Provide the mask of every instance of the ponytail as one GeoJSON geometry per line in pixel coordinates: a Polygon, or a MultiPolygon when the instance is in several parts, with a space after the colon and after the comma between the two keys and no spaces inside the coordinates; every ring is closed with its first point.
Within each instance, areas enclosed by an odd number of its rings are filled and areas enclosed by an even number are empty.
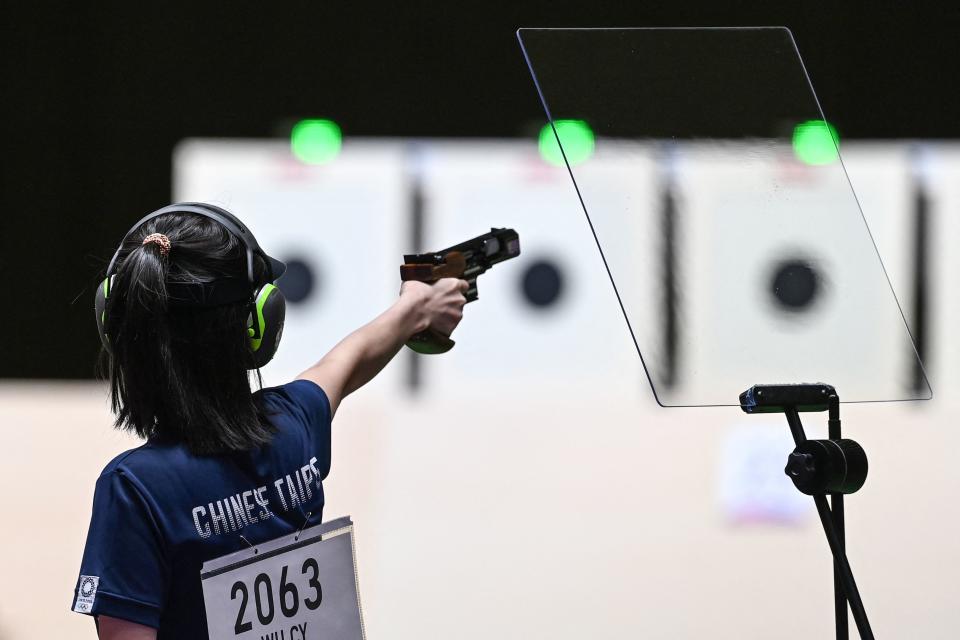
{"type": "MultiPolygon", "coordinates": [[[[158,243],[145,241],[129,253],[124,263],[124,275],[128,282],[126,301],[126,313],[137,313],[131,307],[139,305],[146,311],[158,314],[167,311],[167,277],[169,249],[158,243]]],[[[154,236],[165,237],[160,234],[151,234],[154,236]]],[[[169,248],[169,239],[166,244],[169,248]]]]}
{"type": "Polygon", "coordinates": [[[127,256],[117,274],[113,288],[123,293],[118,298],[122,301],[124,317],[127,321],[121,325],[120,329],[145,331],[154,335],[130,336],[134,342],[139,341],[161,344],[168,342],[166,332],[166,323],[155,321],[166,314],[169,304],[167,287],[168,259],[159,246],[152,243],[145,243],[135,248],[127,256]]]}

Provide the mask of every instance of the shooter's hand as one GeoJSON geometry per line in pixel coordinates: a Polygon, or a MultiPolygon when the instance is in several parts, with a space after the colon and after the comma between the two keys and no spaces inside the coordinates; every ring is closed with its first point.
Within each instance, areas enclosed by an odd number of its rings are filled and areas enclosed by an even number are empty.
{"type": "Polygon", "coordinates": [[[415,281],[402,282],[400,296],[413,298],[419,311],[419,324],[417,333],[429,329],[446,336],[450,336],[463,317],[463,308],[466,303],[465,293],[469,287],[467,281],[454,278],[442,278],[431,284],[415,281]]]}

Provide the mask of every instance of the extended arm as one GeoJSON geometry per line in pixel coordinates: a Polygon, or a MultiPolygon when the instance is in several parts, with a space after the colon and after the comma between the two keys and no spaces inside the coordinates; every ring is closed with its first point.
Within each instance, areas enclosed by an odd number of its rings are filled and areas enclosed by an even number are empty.
{"type": "Polygon", "coordinates": [[[431,285],[414,281],[403,283],[399,299],[386,311],[369,323],[347,336],[316,364],[299,375],[298,379],[312,380],[325,391],[334,414],[342,399],[368,382],[380,372],[410,337],[430,327],[449,336],[462,317],[462,308],[466,301],[464,294],[469,285],[463,280],[444,278],[431,285]]]}

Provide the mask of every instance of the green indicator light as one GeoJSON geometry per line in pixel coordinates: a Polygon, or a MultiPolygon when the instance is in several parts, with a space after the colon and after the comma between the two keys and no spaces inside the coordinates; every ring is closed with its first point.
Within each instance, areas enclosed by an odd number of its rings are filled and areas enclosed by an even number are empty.
{"type": "Polygon", "coordinates": [[[322,119],[308,119],[301,121],[294,125],[291,132],[291,150],[295,157],[305,164],[320,164],[328,162],[334,159],[340,151],[342,143],[342,135],[340,127],[334,121],[322,119]]]}
{"type": "Polygon", "coordinates": [[[838,159],[839,137],[834,126],[823,120],[811,120],[798,124],[794,129],[792,143],[794,154],[801,162],[812,165],[819,165],[828,164],[838,159]]]}
{"type": "Polygon", "coordinates": [[[586,122],[581,120],[555,120],[553,126],[546,124],[540,131],[538,144],[540,154],[544,161],[555,166],[564,166],[564,153],[571,166],[584,162],[593,154],[595,143],[594,133],[586,122]],[[558,135],[562,145],[563,153],[557,141],[558,135]],[[554,126],[556,130],[556,136],[554,132],[554,126]]]}

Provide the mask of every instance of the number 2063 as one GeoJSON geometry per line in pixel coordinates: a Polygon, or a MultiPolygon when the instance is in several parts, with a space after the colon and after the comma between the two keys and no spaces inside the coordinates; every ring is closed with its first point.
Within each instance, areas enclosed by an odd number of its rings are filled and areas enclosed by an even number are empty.
{"type": "Polygon", "coordinates": [[[307,588],[305,593],[301,594],[295,581],[288,581],[288,565],[282,566],[279,586],[275,592],[270,576],[265,573],[260,573],[254,578],[253,585],[249,586],[243,581],[236,581],[231,588],[231,601],[239,600],[239,607],[234,628],[236,635],[249,631],[253,628],[252,619],[248,617],[251,601],[251,591],[254,612],[261,625],[265,626],[272,623],[278,611],[288,619],[298,614],[301,604],[311,611],[315,610],[321,605],[323,597],[321,585],[319,581],[319,567],[315,558],[306,558],[300,568],[301,575],[307,579],[307,588]]]}

